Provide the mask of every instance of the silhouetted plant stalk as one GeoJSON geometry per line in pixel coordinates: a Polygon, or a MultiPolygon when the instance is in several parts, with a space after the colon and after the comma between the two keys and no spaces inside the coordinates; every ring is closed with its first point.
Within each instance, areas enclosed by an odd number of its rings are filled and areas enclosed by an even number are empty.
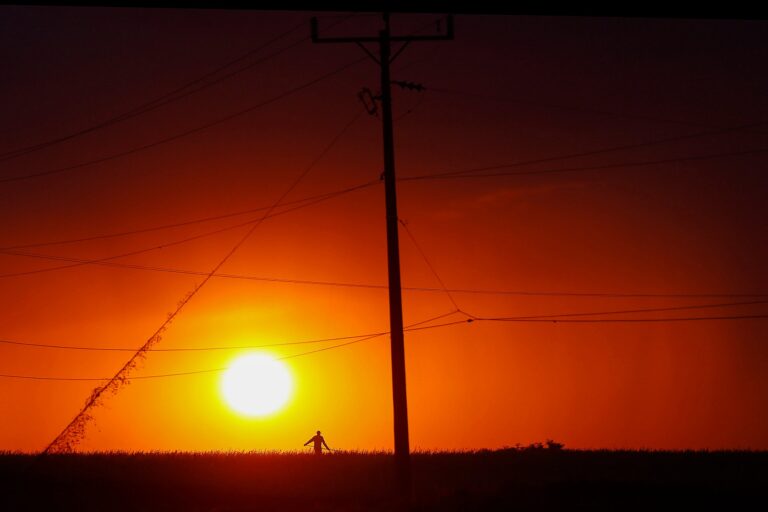
{"type": "Polygon", "coordinates": [[[181,310],[205,283],[207,279],[185,295],[183,299],[177,303],[175,310],[167,315],[166,319],[163,323],[116,373],[106,384],[94,388],[81,410],[56,438],[44,449],[43,454],[62,453],[71,453],[84,438],[87,426],[94,418],[91,412],[93,408],[102,405],[106,398],[115,394],[123,387],[130,384],[129,375],[145,358],[148,350],[161,341],[163,333],[181,310]]]}

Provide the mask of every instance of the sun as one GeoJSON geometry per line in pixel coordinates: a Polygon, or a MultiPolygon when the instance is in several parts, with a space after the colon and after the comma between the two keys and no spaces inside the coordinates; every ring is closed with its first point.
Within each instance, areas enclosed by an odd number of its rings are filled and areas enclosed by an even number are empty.
{"type": "Polygon", "coordinates": [[[237,358],[228,368],[223,375],[221,383],[221,392],[227,404],[235,411],[243,415],[257,417],[269,415],[281,409],[289,401],[293,388],[293,382],[291,374],[285,364],[266,354],[249,354],[237,358]]]}

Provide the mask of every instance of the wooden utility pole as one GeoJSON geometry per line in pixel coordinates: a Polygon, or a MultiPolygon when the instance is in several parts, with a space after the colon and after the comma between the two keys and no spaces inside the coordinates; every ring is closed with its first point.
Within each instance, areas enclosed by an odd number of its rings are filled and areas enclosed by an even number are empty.
{"type": "Polygon", "coordinates": [[[372,99],[381,101],[383,141],[384,172],[386,211],[391,347],[395,455],[400,489],[404,495],[409,496],[411,487],[405,359],[401,289],[395,168],[391,96],[390,64],[397,58],[407,45],[414,41],[436,41],[453,39],[453,18],[448,16],[446,26],[446,32],[442,34],[421,36],[391,36],[389,13],[383,13],[384,27],[377,36],[361,37],[340,37],[320,38],[318,32],[318,23],[316,18],[311,19],[312,41],[316,43],[354,43],[361,47],[370,57],[380,65],[380,94],[372,99]],[[364,43],[379,43],[379,54],[378,58],[366,47],[364,43]],[[392,55],[391,42],[402,42],[400,48],[392,55]]]}

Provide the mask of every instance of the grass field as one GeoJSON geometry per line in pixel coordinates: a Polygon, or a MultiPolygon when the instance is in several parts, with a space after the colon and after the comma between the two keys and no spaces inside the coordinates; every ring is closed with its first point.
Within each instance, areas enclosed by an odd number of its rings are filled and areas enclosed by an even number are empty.
{"type": "MultiPolygon", "coordinates": [[[[1,510],[154,511],[395,511],[393,455],[355,452],[326,455],[261,453],[106,453],[38,457],[11,453],[0,454],[1,510]]],[[[650,510],[669,507],[685,510],[704,506],[730,510],[758,510],[768,494],[768,452],[701,452],[522,450],[416,453],[412,458],[414,488],[411,511],[510,510],[650,510]]]]}

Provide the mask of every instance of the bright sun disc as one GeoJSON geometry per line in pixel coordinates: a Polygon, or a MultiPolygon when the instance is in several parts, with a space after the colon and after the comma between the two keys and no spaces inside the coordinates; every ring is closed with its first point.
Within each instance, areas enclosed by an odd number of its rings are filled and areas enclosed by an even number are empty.
{"type": "Polygon", "coordinates": [[[285,405],[290,397],[293,388],[291,375],[284,364],[267,355],[261,354],[250,354],[236,359],[229,367],[223,375],[221,386],[223,395],[228,405],[237,412],[249,416],[265,416],[278,410],[285,405]]]}

